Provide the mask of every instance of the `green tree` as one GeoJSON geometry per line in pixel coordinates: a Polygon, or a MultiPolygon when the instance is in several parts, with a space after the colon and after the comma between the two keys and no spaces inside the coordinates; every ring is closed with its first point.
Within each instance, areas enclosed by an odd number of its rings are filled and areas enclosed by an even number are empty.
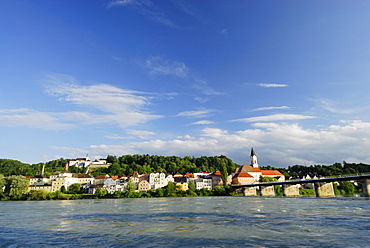
{"type": "Polygon", "coordinates": [[[191,196],[197,196],[196,191],[196,185],[194,181],[195,180],[190,180],[188,184],[188,195],[191,196]]]}
{"type": "Polygon", "coordinates": [[[177,193],[176,187],[176,183],[172,182],[168,182],[168,185],[166,187],[165,196],[170,197],[176,197],[176,191],[177,193]]]}
{"type": "Polygon", "coordinates": [[[104,197],[106,194],[107,196],[108,191],[105,189],[98,187],[97,187],[95,191],[95,195],[99,198],[104,197]]]}
{"type": "Polygon", "coordinates": [[[7,197],[4,192],[3,188],[5,188],[6,184],[6,177],[2,174],[0,174],[0,200],[4,200],[8,198],[7,197]]]}
{"type": "Polygon", "coordinates": [[[69,189],[68,192],[71,193],[76,194],[81,193],[81,185],[78,183],[73,183],[75,184],[71,184],[68,189],[69,189]]]}
{"type": "Polygon", "coordinates": [[[163,189],[161,188],[157,188],[155,191],[155,196],[159,197],[163,197],[164,195],[163,189]]]}
{"type": "Polygon", "coordinates": [[[114,192],[113,195],[114,198],[122,198],[123,196],[123,195],[122,191],[117,190],[117,191],[114,192]]]}
{"type": "Polygon", "coordinates": [[[220,164],[221,180],[222,178],[224,188],[226,188],[227,184],[228,175],[227,166],[227,162],[225,158],[221,158],[220,160],[220,164]]]}
{"type": "Polygon", "coordinates": [[[342,192],[343,193],[349,195],[353,195],[355,193],[356,189],[354,185],[349,181],[342,181],[338,187],[342,192]]]}
{"type": "Polygon", "coordinates": [[[13,175],[6,178],[5,193],[10,199],[16,200],[21,199],[23,195],[27,192],[29,184],[29,182],[26,178],[22,176],[13,175]]]}
{"type": "Polygon", "coordinates": [[[261,175],[260,180],[260,182],[274,182],[278,181],[276,178],[272,177],[262,177],[261,175]]]}
{"type": "Polygon", "coordinates": [[[214,195],[219,196],[223,196],[227,195],[227,192],[225,188],[220,186],[216,186],[214,189],[214,195]]]}
{"type": "Polygon", "coordinates": [[[135,193],[136,187],[135,183],[131,180],[130,179],[127,183],[127,185],[125,189],[125,196],[130,197],[135,193]]]}
{"type": "Polygon", "coordinates": [[[30,200],[46,200],[48,196],[49,192],[46,191],[46,190],[40,189],[42,190],[31,190],[28,194],[27,199],[30,200]]]}

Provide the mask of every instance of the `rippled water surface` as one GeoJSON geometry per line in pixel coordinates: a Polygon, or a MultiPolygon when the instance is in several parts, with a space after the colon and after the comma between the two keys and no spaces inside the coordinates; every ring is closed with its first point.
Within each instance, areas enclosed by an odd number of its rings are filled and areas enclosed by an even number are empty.
{"type": "Polygon", "coordinates": [[[189,198],[115,199],[56,201],[38,201],[0,202],[0,247],[139,247],[370,247],[370,200],[366,198],[335,198],[329,199],[313,198],[218,197],[197,197],[189,198]]]}

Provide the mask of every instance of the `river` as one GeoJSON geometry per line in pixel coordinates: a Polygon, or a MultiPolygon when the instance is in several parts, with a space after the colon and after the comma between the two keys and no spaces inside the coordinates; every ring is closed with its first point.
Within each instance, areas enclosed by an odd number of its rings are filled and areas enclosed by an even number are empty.
{"type": "Polygon", "coordinates": [[[163,247],[352,247],[370,247],[370,200],[366,198],[315,198],[305,197],[295,198],[273,197],[195,197],[193,198],[158,198],[46,201],[8,201],[0,202],[0,247],[163,247]]]}

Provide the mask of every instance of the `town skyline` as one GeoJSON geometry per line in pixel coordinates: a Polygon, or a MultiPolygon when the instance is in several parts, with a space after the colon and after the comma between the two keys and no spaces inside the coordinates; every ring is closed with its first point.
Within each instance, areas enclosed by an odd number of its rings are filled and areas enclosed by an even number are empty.
{"type": "Polygon", "coordinates": [[[337,162],[370,163],[370,118],[369,113],[370,100],[367,93],[370,89],[370,40],[368,34],[370,3],[366,1],[349,2],[344,0],[319,2],[307,1],[235,1],[231,2],[213,1],[191,2],[138,0],[73,2],[36,0],[29,2],[1,1],[0,6],[0,29],[5,35],[0,47],[2,54],[0,61],[1,88],[0,93],[0,128],[2,137],[0,158],[13,159],[32,164],[63,158],[74,158],[90,154],[92,160],[126,154],[154,154],[162,156],[226,156],[238,164],[248,163],[250,147],[254,147],[259,158],[259,164],[285,168],[296,164],[309,165],[318,164],[327,165],[337,162]]]}

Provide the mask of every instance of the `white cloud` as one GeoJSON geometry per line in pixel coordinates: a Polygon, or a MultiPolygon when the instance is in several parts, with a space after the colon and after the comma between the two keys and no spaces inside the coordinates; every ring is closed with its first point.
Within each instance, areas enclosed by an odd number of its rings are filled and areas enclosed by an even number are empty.
{"type": "Polygon", "coordinates": [[[283,87],[287,87],[289,85],[285,84],[274,84],[262,83],[257,85],[262,87],[269,88],[283,87]]]}
{"type": "Polygon", "coordinates": [[[226,29],[222,29],[220,32],[220,34],[224,34],[223,35],[227,34],[228,30],[226,29]]]}
{"type": "Polygon", "coordinates": [[[204,125],[213,124],[214,122],[207,120],[200,120],[202,121],[198,121],[191,124],[200,125],[204,125]]]}
{"type": "Polygon", "coordinates": [[[98,84],[87,86],[81,86],[72,76],[57,74],[49,74],[45,81],[48,94],[58,97],[60,101],[72,104],[64,107],[70,108],[74,106],[83,107],[84,111],[67,110],[62,112],[45,112],[28,109],[14,109],[0,110],[0,125],[5,126],[24,126],[28,127],[54,130],[71,128],[83,125],[103,124],[124,127],[132,126],[162,117],[163,116],[151,114],[145,111],[146,107],[151,104],[152,94],[134,91],[125,90],[106,84],[98,84]]]}
{"type": "Polygon", "coordinates": [[[314,118],[317,118],[314,116],[310,116],[295,114],[275,114],[273,115],[261,116],[255,117],[245,118],[233,120],[231,121],[250,122],[264,122],[279,121],[298,120],[314,118]]]}
{"type": "Polygon", "coordinates": [[[150,131],[138,130],[130,130],[132,131],[128,131],[127,133],[141,138],[144,139],[148,138],[150,136],[155,135],[155,133],[150,131]]]}
{"type": "Polygon", "coordinates": [[[107,7],[109,8],[119,6],[123,6],[130,5],[134,3],[134,0],[119,0],[115,1],[109,2],[107,7]]]}
{"type": "Polygon", "coordinates": [[[109,123],[123,127],[131,126],[140,123],[144,123],[150,120],[162,117],[158,115],[153,115],[144,111],[145,107],[151,104],[150,101],[149,93],[126,90],[110,85],[104,84],[100,84],[85,86],[80,85],[73,77],[67,75],[55,74],[51,74],[45,81],[48,83],[47,88],[47,92],[51,95],[59,97],[59,100],[90,109],[90,112],[72,112],[62,113],[61,116],[74,116],[76,121],[81,121],[86,120],[85,122],[93,124],[102,123],[109,123]]]}
{"type": "Polygon", "coordinates": [[[135,138],[131,136],[129,137],[119,136],[115,134],[113,135],[109,135],[103,136],[106,138],[115,140],[126,139],[131,139],[135,138]]]}
{"type": "Polygon", "coordinates": [[[177,116],[195,117],[199,118],[200,117],[208,116],[210,113],[214,111],[215,110],[207,109],[199,109],[201,110],[189,111],[184,111],[177,114],[177,116]]]}
{"type": "Polygon", "coordinates": [[[163,75],[169,75],[179,77],[187,77],[188,75],[188,68],[185,64],[185,63],[177,61],[174,61],[157,56],[156,57],[152,56],[146,59],[145,65],[149,70],[149,74],[154,76],[163,75]]]}
{"type": "Polygon", "coordinates": [[[222,95],[223,93],[217,91],[208,86],[206,80],[196,79],[195,78],[196,83],[193,86],[196,90],[202,92],[200,93],[204,94],[208,96],[217,95],[222,95]]]}
{"type": "Polygon", "coordinates": [[[149,0],[115,0],[117,1],[112,1],[107,4],[107,8],[120,7],[129,7],[136,11],[138,13],[148,18],[148,19],[157,23],[165,25],[172,28],[177,26],[176,25],[173,21],[166,17],[166,16],[163,11],[162,11],[154,4],[149,0]]]}
{"type": "Polygon", "coordinates": [[[270,110],[285,109],[289,109],[289,108],[288,106],[284,106],[276,107],[270,106],[272,107],[263,107],[251,110],[254,111],[259,111],[270,110]]]}
{"type": "Polygon", "coordinates": [[[74,124],[66,122],[60,122],[60,118],[58,113],[44,112],[37,111],[28,109],[13,109],[9,110],[0,110],[0,125],[13,127],[18,126],[22,126],[34,128],[38,128],[52,130],[57,130],[70,128],[75,126],[74,124]]]}
{"type": "Polygon", "coordinates": [[[297,164],[330,164],[343,161],[352,162],[359,162],[370,163],[370,134],[368,131],[370,127],[370,123],[358,121],[348,121],[325,128],[314,130],[310,129],[306,129],[296,124],[255,123],[252,129],[243,130],[230,133],[225,130],[217,128],[204,128],[199,138],[187,135],[168,141],[158,139],[144,142],[132,142],[120,145],[99,145],[91,146],[82,150],[90,154],[96,154],[100,156],[130,154],[146,154],[169,155],[184,156],[188,155],[195,156],[215,156],[223,154],[240,164],[249,163],[249,155],[250,149],[253,145],[258,156],[260,165],[270,165],[280,167],[285,167],[297,164]]]}
{"type": "MultiPolygon", "coordinates": [[[[344,104],[343,103],[339,103],[335,101],[327,99],[315,99],[314,101],[318,104],[320,109],[324,109],[332,113],[339,114],[350,114],[355,112],[362,111],[368,108],[366,105],[366,107],[362,107],[360,108],[356,106],[356,107],[351,109],[340,106],[344,104]]],[[[347,107],[348,107],[347,103],[346,106],[347,107]]]]}

